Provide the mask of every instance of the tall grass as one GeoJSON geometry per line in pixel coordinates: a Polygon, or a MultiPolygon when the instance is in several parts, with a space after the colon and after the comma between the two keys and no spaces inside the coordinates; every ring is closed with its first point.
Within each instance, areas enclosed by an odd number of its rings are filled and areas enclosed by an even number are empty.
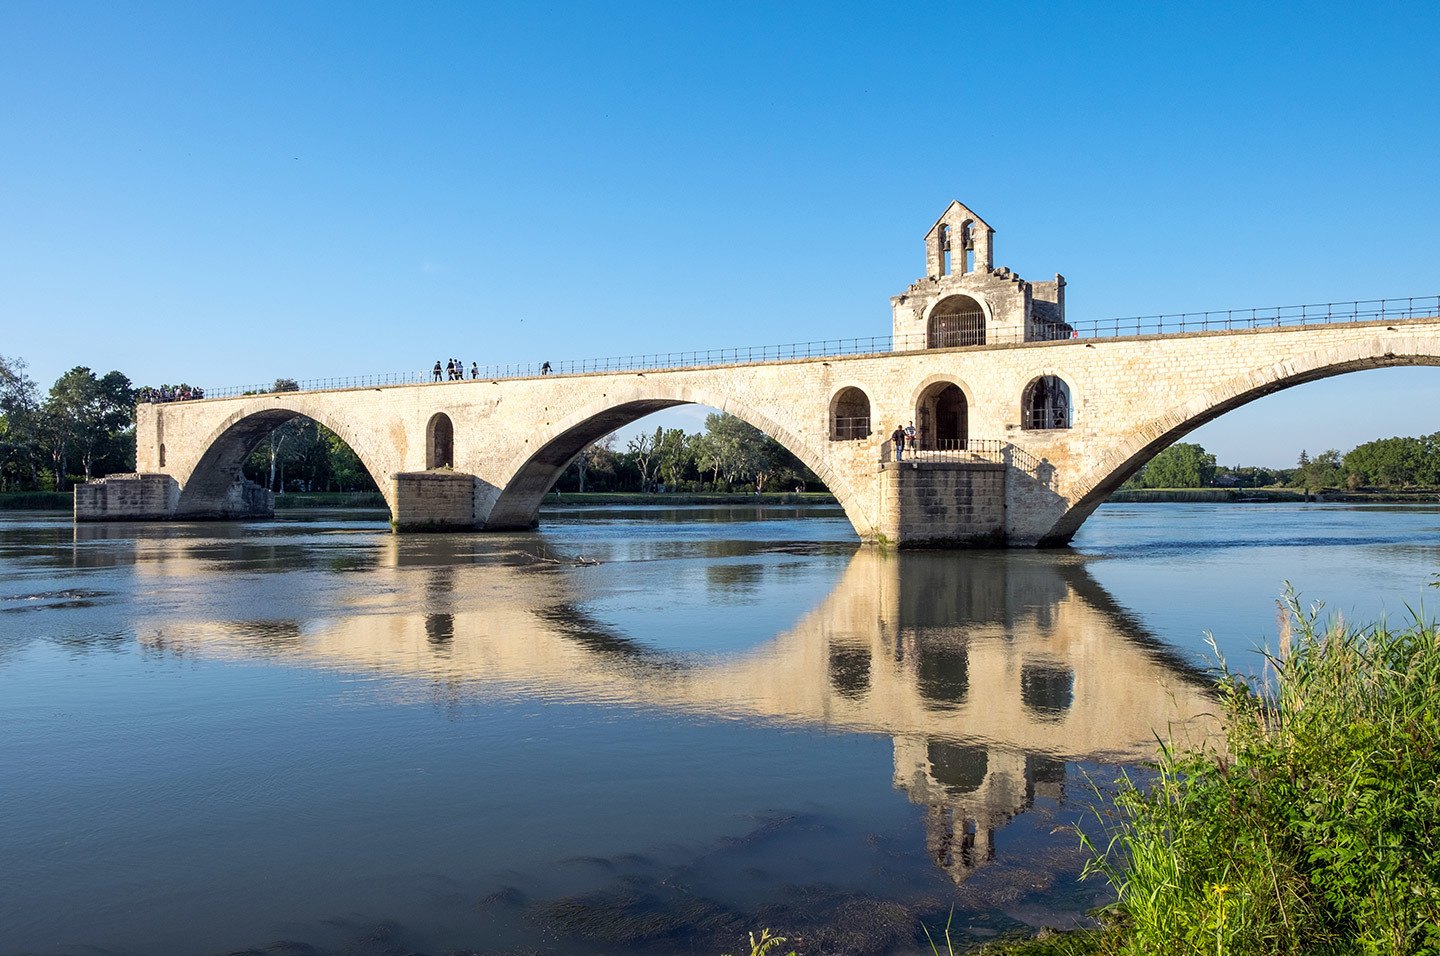
{"type": "Polygon", "coordinates": [[[1122,784],[1103,850],[1087,840],[1096,855],[1088,871],[1108,878],[1118,895],[1103,950],[1119,954],[1440,954],[1440,633],[1419,615],[1399,631],[1382,624],[1359,629],[1339,620],[1325,624],[1287,597],[1279,649],[1267,656],[1264,676],[1247,681],[1223,664],[1219,686],[1226,722],[1225,743],[1196,751],[1163,750],[1155,778],[1143,786],[1127,777],[1122,784]]]}

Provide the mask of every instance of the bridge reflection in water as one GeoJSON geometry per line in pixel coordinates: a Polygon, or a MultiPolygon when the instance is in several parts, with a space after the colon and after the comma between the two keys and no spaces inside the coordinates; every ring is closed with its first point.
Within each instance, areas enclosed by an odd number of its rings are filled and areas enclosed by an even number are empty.
{"type": "MultiPolygon", "coordinates": [[[[1190,743],[1214,732],[1213,704],[1198,673],[1154,638],[1103,590],[1074,555],[854,552],[830,594],[785,632],[735,655],[674,651],[608,623],[586,605],[620,586],[637,565],[621,561],[590,568],[550,563],[534,539],[514,539],[517,550],[437,538],[380,540],[378,567],[365,562],[366,586],[346,595],[347,613],[339,618],[200,621],[160,618],[140,624],[140,639],[153,649],[384,674],[450,705],[506,693],[888,735],[893,739],[894,785],[926,810],[927,848],[934,862],[958,883],[995,857],[995,832],[1039,797],[1063,798],[1067,764],[1078,761],[1135,762],[1154,757],[1157,734],[1190,743]]],[[[135,563],[139,574],[202,576],[217,562],[294,569],[295,551],[236,542],[195,544],[171,538],[160,556],[135,563]]],[[[714,590],[743,588],[751,566],[724,562],[722,551],[738,542],[689,542],[690,547],[713,550],[703,570],[714,590]]],[[[664,559],[666,543],[660,541],[648,558],[664,559]]],[[[106,533],[97,525],[81,536],[106,533]]]]}

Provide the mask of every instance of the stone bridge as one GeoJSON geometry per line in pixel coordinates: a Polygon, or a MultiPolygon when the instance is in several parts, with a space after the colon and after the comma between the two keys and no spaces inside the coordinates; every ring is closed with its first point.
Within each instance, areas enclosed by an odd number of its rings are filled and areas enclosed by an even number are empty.
{"type": "Polygon", "coordinates": [[[1065,322],[1065,279],[1031,283],[993,264],[991,228],[956,202],[926,235],[928,275],[892,299],[894,331],[885,351],[685,367],[576,373],[244,395],[138,407],[136,475],[106,478],[76,488],[76,520],[237,518],[271,513],[274,498],[241,476],[241,464],[269,431],[297,415],[315,419],[349,444],[381,488],[397,530],[532,528],[545,493],[585,446],[654,411],[689,403],[711,406],[743,419],[773,437],[816,473],[836,496],[861,540],[901,546],[1064,545],[1101,502],[1159,451],[1219,415],[1283,388],[1353,371],[1400,365],[1440,365],[1440,309],[1408,307],[1267,318],[1223,313],[1172,333],[1165,324],[1083,328],[1065,322]],[[919,449],[898,462],[887,438],[898,425],[917,423],[919,449]]]}

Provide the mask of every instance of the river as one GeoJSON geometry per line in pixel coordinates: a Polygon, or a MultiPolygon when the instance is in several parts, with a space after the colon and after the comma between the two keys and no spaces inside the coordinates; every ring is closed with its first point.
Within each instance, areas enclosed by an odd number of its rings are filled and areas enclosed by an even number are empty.
{"type": "Polygon", "coordinates": [[[1154,756],[1155,734],[1192,742],[1212,731],[1206,631],[1236,667],[1256,669],[1284,583],[1353,620],[1406,619],[1440,569],[1440,508],[1403,506],[1143,504],[1102,506],[1068,550],[885,554],[859,547],[838,508],[821,506],[551,509],[535,535],[392,536],[380,514],[293,513],[265,523],[78,526],[62,515],[0,517],[0,954],[307,953],[721,953],[741,950],[745,930],[766,927],[804,937],[811,952],[928,953],[918,927],[951,924],[962,942],[1033,927],[1075,925],[1108,891],[1076,879],[1084,859],[1071,827],[1089,826],[1117,774],[1154,756]]]}

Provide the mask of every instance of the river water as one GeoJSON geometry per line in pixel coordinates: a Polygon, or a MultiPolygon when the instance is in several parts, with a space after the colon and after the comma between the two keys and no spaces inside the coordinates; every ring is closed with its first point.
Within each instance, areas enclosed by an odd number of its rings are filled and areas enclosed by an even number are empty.
{"type": "Polygon", "coordinates": [[[1440,509],[1419,507],[1104,505],[1066,551],[884,554],[859,548],[837,507],[549,509],[537,535],[393,536],[380,515],[294,514],[269,523],[71,526],[65,515],[0,518],[0,954],[305,953],[718,953],[741,950],[745,931],[768,926],[803,938],[808,952],[927,953],[919,926],[951,924],[961,942],[1043,925],[1070,926],[1107,895],[1104,886],[1075,880],[1084,860],[1071,826],[1091,826],[1101,793],[1124,767],[1153,757],[1155,734],[1192,741],[1211,730],[1205,631],[1242,670],[1259,666],[1254,650],[1272,636],[1283,582],[1353,619],[1406,619],[1440,569],[1440,509]]]}

